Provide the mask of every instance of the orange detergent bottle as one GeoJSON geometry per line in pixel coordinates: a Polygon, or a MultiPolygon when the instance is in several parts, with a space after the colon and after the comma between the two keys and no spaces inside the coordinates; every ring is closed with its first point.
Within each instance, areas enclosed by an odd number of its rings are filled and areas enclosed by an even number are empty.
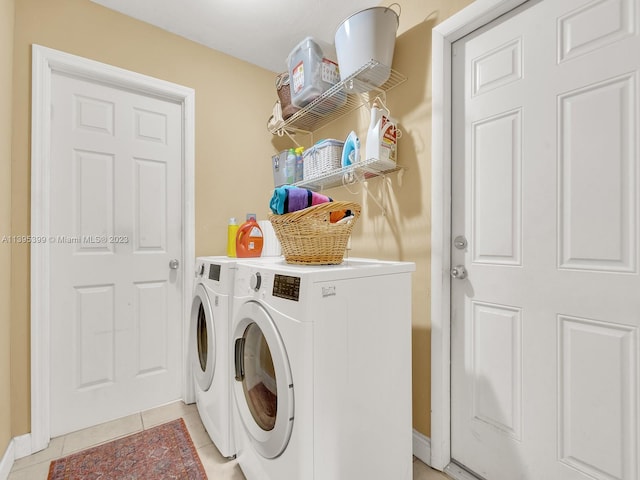
{"type": "Polygon", "coordinates": [[[239,227],[236,237],[236,254],[238,258],[260,257],[262,252],[264,239],[262,231],[256,220],[255,215],[251,214],[247,215],[247,221],[239,227]]]}

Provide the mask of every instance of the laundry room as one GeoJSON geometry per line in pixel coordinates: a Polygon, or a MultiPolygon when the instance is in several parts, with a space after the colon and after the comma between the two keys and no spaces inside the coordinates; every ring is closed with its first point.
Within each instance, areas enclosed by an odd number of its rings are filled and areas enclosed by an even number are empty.
{"type": "MultiPolygon", "coordinates": [[[[0,480],[82,478],[62,476],[79,452],[164,428],[180,451],[192,452],[181,478],[224,480],[341,480],[357,478],[433,480],[485,478],[489,480],[528,479],[638,478],[639,421],[638,310],[630,301],[638,287],[639,229],[637,94],[637,54],[640,0],[571,0],[555,8],[550,0],[416,0],[343,2],[319,24],[322,2],[250,2],[240,8],[219,0],[201,9],[234,32],[227,37],[177,13],[174,6],[116,0],[0,0],[0,480]],[[391,64],[380,82],[353,74],[317,103],[292,104],[296,57],[323,47],[320,63],[341,67],[338,32],[352,14],[376,10],[394,18],[391,64]],[[295,182],[309,199],[328,198],[346,218],[334,223],[349,231],[335,261],[293,261],[274,238],[287,211],[276,212],[278,187],[295,182]],[[239,254],[236,230],[253,215],[264,232],[263,254],[239,254]],[[327,145],[340,145],[330,171],[296,178],[288,164],[310,167],[314,155],[327,145]],[[527,100],[543,94],[538,90],[514,91],[527,79],[539,86],[547,74],[560,84],[534,118],[527,100]],[[374,118],[393,123],[393,152],[384,163],[366,152],[385,143],[374,118]],[[539,311],[519,291],[544,293],[546,323],[537,334],[526,327],[539,311]],[[146,141],[140,150],[92,139],[117,136],[129,129],[146,141]],[[589,369],[608,393],[593,399],[585,371],[589,369]],[[549,65],[520,60],[534,42],[549,65]],[[538,172],[528,171],[519,153],[541,159],[538,172]],[[556,363],[531,347],[543,338],[556,363]],[[568,140],[555,140],[563,135],[580,135],[580,156],[568,140]],[[539,146],[522,141],[523,131],[544,139],[539,146]],[[130,167],[119,166],[119,148],[127,149],[130,167]],[[597,158],[614,158],[615,168],[601,167],[597,158]],[[463,328],[453,322],[455,311],[467,320],[463,328]],[[547,420],[534,429],[537,409],[547,420]],[[571,181],[604,188],[571,188],[571,181]],[[532,245],[545,243],[545,253],[533,253],[532,245]],[[597,361],[589,353],[593,344],[602,354],[597,361]],[[577,299],[572,284],[589,293],[577,299]],[[65,130],[61,117],[77,123],[65,130]],[[555,395],[539,394],[555,384],[555,395]]],[[[156,437],[135,437],[146,451],[156,437]]]]}

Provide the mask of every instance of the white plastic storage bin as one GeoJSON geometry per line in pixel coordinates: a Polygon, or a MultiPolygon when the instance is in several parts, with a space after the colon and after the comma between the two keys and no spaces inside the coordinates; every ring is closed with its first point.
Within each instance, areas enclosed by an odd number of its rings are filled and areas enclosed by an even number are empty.
{"type": "Polygon", "coordinates": [[[274,187],[278,187],[287,184],[286,167],[286,163],[288,152],[288,150],[284,150],[279,153],[272,156],[272,166],[274,183],[274,187]]]}
{"type": "MultiPolygon", "coordinates": [[[[311,37],[307,37],[292,50],[287,59],[290,78],[291,102],[295,107],[304,107],[341,80],[338,65],[334,60],[326,58],[320,45],[311,37]]],[[[342,103],[346,100],[343,94],[342,103]]]]}

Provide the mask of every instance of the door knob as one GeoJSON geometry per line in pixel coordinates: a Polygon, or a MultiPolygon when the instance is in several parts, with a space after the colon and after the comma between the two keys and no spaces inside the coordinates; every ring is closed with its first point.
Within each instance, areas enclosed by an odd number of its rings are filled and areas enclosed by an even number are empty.
{"type": "Polygon", "coordinates": [[[172,259],[171,261],[170,259],[169,265],[170,269],[178,269],[179,265],[179,261],[176,259],[172,259]]]}
{"type": "Polygon", "coordinates": [[[452,278],[458,279],[461,280],[466,278],[467,277],[467,273],[466,268],[462,265],[458,265],[454,267],[453,267],[450,272],[452,278]]]}

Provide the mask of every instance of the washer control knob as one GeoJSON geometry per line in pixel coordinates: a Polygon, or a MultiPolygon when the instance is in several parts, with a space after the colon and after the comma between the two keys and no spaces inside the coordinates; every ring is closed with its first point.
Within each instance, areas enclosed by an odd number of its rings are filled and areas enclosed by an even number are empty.
{"type": "Polygon", "coordinates": [[[250,288],[257,292],[260,289],[261,285],[261,281],[262,281],[260,272],[256,272],[256,273],[252,275],[250,281],[250,288]]]}

